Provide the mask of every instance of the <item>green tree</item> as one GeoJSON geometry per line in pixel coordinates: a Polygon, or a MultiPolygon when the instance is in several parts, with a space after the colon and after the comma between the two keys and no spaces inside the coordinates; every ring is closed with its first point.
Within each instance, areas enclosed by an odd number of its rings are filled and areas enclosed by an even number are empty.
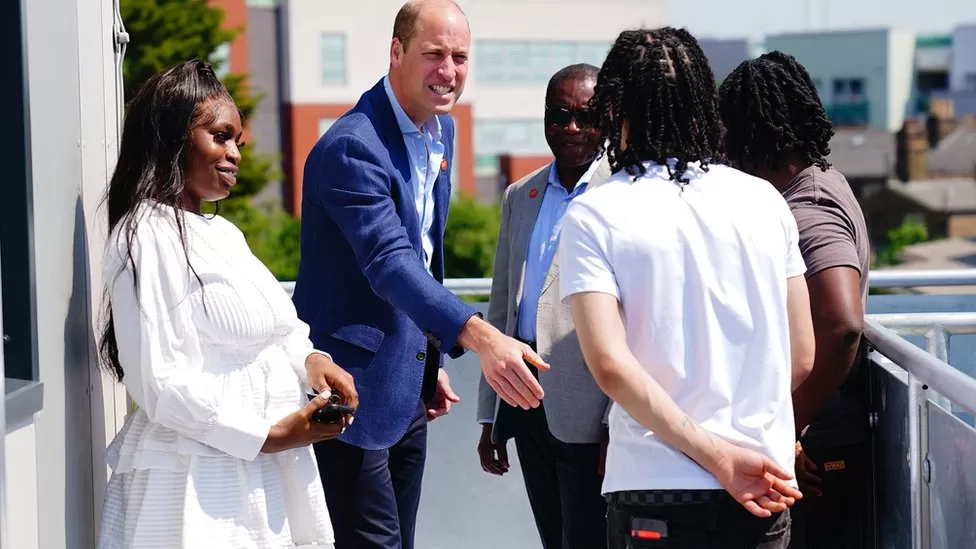
{"type": "MultiPolygon", "coordinates": [[[[130,38],[123,66],[123,81],[127,103],[150,76],[169,67],[193,58],[204,60],[216,67],[222,61],[217,57],[221,46],[230,42],[242,29],[226,29],[222,27],[224,15],[222,10],[207,5],[206,0],[121,0],[120,10],[130,38]]],[[[231,197],[220,205],[220,213],[240,227],[253,251],[279,279],[293,279],[297,270],[299,221],[278,208],[256,207],[251,199],[280,175],[272,158],[256,153],[252,146],[243,147],[237,184],[231,197]]],[[[261,98],[251,93],[244,74],[229,74],[222,80],[247,121],[255,111],[261,98]]]]}
{"type": "Polygon", "coordinates": [[[461,195],[452,202],[444,238],[445,272],[446,278],[476,278],[492,276],[492,270],[500,220],[500,207],[496,205],[485,205],[470,197],[461,195]]]}
{"type": "Polygon", "coordinates": [[[927,241],[929,237],[927,226],[920,220],[910,217],[905,219],[901,225],[887,231],[887,243],[879,247],[875,260],[875,266],[879,267],[894,266],[901,263],[901,254],[905,248],[914,244],[927,241]]]}

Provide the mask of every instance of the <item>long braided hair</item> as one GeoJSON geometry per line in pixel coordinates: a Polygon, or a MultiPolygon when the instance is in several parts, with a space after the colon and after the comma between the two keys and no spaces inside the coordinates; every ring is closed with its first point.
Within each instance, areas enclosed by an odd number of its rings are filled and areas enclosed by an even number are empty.
{"type": "Polygon", "coordinates": [[[720,88],[720,105],[723,121],[727,130],[726,150],[732,163],[743,170],[753,173],[762,168],[773,170],[780,169],[791,155],[798,157],[808,165],[815,165],[826,171],[830,166],[826,159],[830,153],[829,142],[834,133],[833,126],[825,111],[811,77],[803,66],[792,56],[779,51],[773,51],[751,60],[744,61],[725,79],[720,88]]]}
{"type": "Polygon", "coordinates": [[[591,105],[600,123],[602,147],[607,153],[610,165],[614,172],[622,169],[636,178],[645,173],[643,162],[648,161],[667,166],[672,181],[686,181],[685,172],[689,162],[698,162],[706,172],[709,164],[724,163],[724,130],[720,120],[716,85],[710,65],[696,39],[685,29],[665,27],[651,30],[645,29],[629,30],[621,33],[612,47],[601,69],[591,105]],[[668,160],[676,161],[672,170],[668,160]],[[628,129],[624,136],[625,121],[628,129]]]}

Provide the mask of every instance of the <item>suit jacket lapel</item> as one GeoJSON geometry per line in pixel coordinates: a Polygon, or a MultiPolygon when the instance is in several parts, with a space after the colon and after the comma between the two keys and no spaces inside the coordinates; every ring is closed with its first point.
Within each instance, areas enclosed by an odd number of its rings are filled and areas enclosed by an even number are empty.
{"type": "Polygon", "coordinates": [[[434,206],[434,217],[432,225],[432,234],[434,246],[434,261],[432,261],[432,270],[437,280],[443,281],[444,275],[443,246],[443,237],[445,233],[452,193],[451,172],[451,163],[453,159],[453,126],[448,127],[448,122],[442,119],[441,122],[443,130],[442,140],[444,145],[443,167],[435,179],[433,192],[434,206]]]}
{"type": "Polygon", "coordinates": [[[553,257],[553,259],[544,282],[540,296],[544,294],[554,282],[557,276],[559,271],[558,259],[558,251],[553,257]]]}
{"type": "MultiPolygon", "coordinates": [[[[608,159],[604,156],[591,177],[589,183],[585,192],[589,192],[593,188],[603,183],[611,174],[608,159]]],[[[556,279],[559,272],[559,256],[558,251],[554,256],[543,285],[540,295],[544,295],[556,279]]]]}
{"type": "Polygon", "coordinates": [[[387,95],[381,79],[370,91],[370,101],[374,111],[377,115],[376,119],[379,123],[377,129],[381,138],[387,146],[392,162],[401,175],[406,191],[413,197],[414,192],[410,183],[412,179],[410,167],[403,135],[398,123],[392,106],[387,95]]]}
{"type": "Polygon", "coordinates": [[[518,207],[513,211],[518,217],[513,220],[517,229],[515,233],[513,262],[511,264],[513,268],[517,268],[518,272],[510,272],[509,276],[518,280],[517,291],[513,306],[521,301],[527,249],[535,223],[540,211],[544,197],[548,187],[548,177],[551,169],[551,165],[540,171],[537,175],[518,190],[518,200],[513,203],[518,207]],[[536,196],[531,196],[533,189],[537,192],[536,196]]]}

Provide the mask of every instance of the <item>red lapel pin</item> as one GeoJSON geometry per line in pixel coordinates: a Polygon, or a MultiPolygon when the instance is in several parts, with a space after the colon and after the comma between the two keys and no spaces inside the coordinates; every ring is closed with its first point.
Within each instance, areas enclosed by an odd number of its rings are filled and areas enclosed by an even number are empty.
{"type": "Polygon", "coordinates": [[[529,193],[529,197],[532,198],[536,198],[538,194],[538,190],[536,188],[532,188],[529,193]]]}
{"type": "Polygon", "coordinates": [[[448,166],[447,160],[446,159],[442,159],[440,165],[440,170],[442,171],[446,171],[448,166]]]}

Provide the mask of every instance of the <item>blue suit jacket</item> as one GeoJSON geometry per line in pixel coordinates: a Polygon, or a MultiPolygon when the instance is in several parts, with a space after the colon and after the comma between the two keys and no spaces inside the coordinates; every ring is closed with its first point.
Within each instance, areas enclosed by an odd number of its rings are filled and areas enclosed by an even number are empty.
{"type": "Polygon", "coordinates": [[[432,276],[424,267],[420,223],[415,206],[410,167],[404,140],[381,80],[320,138],[307,158],[304,169],[301,235],[301,258],[293,299],[300,318],[311,326],[311,338],[316,348],[327,352],[354,377],[360,402],[355,422],[340,438],[345,442],[367,449],[385,449],[403,437],[420,401],[431,398],[444,352],[456,358],[464,352],[456,343],[461,327],[476,311],[443,286],[443,239],[451,193],[450,168],[453,158],[454,123],[450,116],[440,116],[447,168],[441,171],[434,185],[435,209],[432,230],[434,249],[431,265],[432,276]]]}

